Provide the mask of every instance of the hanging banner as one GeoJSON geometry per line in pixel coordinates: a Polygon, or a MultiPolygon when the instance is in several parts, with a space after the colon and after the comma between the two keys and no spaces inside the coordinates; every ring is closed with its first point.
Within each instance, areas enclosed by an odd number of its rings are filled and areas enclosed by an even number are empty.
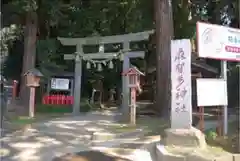
{"type": "Polygon", "coordinates": [[[70,83],[69,79],[54,78],[52,78],[51,81],[51,87],[52,89],[63,90],[68,90],[69,88],[69,81],[70,83]]]}
{"type": "Polygon", "coordinates": [[[182,39],[184,40],[172,40],[171,43],[171,84],[172,89],[171,92],[171,100],[172,98],[171,105],[171,128],[190,128],[192,124],[192,105],[191,76],[191,45],[190,40],[186,39],[182,39]]]}
{"type": "Polygon", "coordinates": [[[240,30],[223,26],[210,24],[199,22],[197,22],[197,45],[199,57],[215,59],[226,60],[235,61],[239,62],[240,60],[240,30]]]}

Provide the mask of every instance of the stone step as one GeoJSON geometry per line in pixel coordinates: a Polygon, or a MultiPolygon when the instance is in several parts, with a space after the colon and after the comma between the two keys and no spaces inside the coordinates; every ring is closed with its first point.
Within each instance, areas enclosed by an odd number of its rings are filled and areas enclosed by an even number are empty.
{"type": "Polygon", "coordinates": [[[102,151],[116,156],[120,156],[134,161],[143,161],[141,160],[148,161],[157,161],[156,158],[156,152],[155,147],[156,143],[160,141],[160,136],[143,136],[141,137],[129,138],[127,139],[115,140],[115,144],[116,143],[118,144],[104,145],[100,145],[92,147],[93,149],[102,151]]]}
{"type": "Polygon", "coordinates": [[[221,148],[213,147],[209,146],[205,143],[205,139],[203,134],[198,130],[194,128],[190,128],[192,129],[167,129],[166,132],[166,136],[164,140],[163,144],[157,144],[156,149],[157,157],[159,161],[235,161],[237,157],[230,153],[225,151],[221,148]]]}
{"type": "Polygon", "coordinates": [[[157,157],[159,161],[238,161],[238,155],[234,155],[230,153],[223,151],[222,151],[219,149],[210,147],[203,149],[198,149],[182,147],[168,147],[159,144],[158,146],[157,144],[157,157]]]}

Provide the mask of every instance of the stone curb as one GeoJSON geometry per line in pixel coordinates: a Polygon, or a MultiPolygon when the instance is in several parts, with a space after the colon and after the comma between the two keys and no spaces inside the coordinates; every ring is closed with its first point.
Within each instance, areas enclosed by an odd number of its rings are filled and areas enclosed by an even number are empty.
{"type": "Polygon", "coordinates": [[[128,139],[134,137],[140,137],[144,135],[145,134],[143,130],[139,129],[135,130],[137,131],[126,132],[118,134],[112,134],[112,132],[109,136],[109,134],[105,135],[98,135],[98,134],[94,136],[93,137],[92,142],[92,146],[102,146],[110,148],[114,146],[118,146],[118,145],[122,144],[121,141],[123,139],[128,139]]]}
{"type": "Polygon", "coordinates": [[[234,154],[233,157],[233,161],[240,161],[240,154],[234,154]]]}
{"type": "MultiPolygon", "coordinates": [[[[141,143],[143,144],[138,147],[133,148],[133,150],[130,146],[130,149],[132,149],[132,151],[127,154],[120,154],[115,152],[111,150],[112,148],[115,149],[121,148],[121,145],[127,144],[129,143],[122,143],[116,142],[116,141],[111,144],[108,143],[108,146],[104,145],[103,146],[105,147],[103,147],[100,145],[93,147],[94,150],[99,150],[116,156],[120,156],[124,158],[129,159],[133,161],[144,161],[142,160],[151,161],[159,161],[157,160],[156,151],[156,142],[157,144],[160,140],[160,136],[159,139],[150,139],[146,141],[144,141],[141,143]]],[[[130,143],[131,145],[131,142],[130,143]]]]}
{"type": "Polygon", "coordinates": [[[150,142],[145,143],[139,148],[135,150],[134,149],[133,155],[131,159],[133,159],[135,161],[139,161],[143,160],[144,157],[144,160],[151,161],[158,161],[157,159],[156,148],[156,144],[159,143],[161,139],[159,138],[160,139],[155,139],[150,141],[150,142]]]}
{"type": "Polygon", "coordinates": [[[115,133],[106,131],[100,132],[96,132],[92,133],[93,138],[91,139],[94,140],[99,140],[106,141],[112,139],[119,139],[129,137],[135,136],[139,134],[140,133],[144,133],[143,129],[136,129],[136,130],[128,132],[119,133],[115,133]]]}

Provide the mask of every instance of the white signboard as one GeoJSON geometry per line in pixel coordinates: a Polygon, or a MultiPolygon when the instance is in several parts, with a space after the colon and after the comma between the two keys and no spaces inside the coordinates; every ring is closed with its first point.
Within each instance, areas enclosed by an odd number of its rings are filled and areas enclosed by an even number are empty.
{"type": "Polygon", "coordinates": [[[197,105],[200,106],[219,106],[228,105],[227,90],[227,84],[226,80],[222,79],[218,79],[212,78],[211,79],[205,78],[201,78],[197,79],[197,105]]]}
{"type": "Polygon", "coordinates": [[[216,25],[199,22],[197,24],[197,35],[198,51],[199,57],[217,59],[223,60],[240,61],[240,31],[239,29],[235,29],[223,26],[216,25]]]}
{"type": "Polygon", "coordinates": [[[192,107],[191,80],[191,45],[190,40],[186,39],[182,39],[184,40],[172,40],[171,45],[171,74],[172,88],[171,95],[172,93],[171,110],[171,128],[190,128],[192,124],[192,107]]]}
{"type": "Polygon", "coordinates": [[[52,89],[63,90],[68,90],[69,88],[69,79],[54,78],[52,78],[51,81],[51,87],[52,89]]]}

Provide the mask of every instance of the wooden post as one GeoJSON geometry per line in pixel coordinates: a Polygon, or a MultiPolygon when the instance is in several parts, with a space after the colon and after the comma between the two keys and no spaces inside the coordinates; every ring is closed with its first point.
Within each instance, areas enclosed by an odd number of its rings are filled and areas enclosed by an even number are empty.
{"type": "Polygon", "coordinates": [[[220,106],[221,107],[217,107],[215,113],[216,111],[217,119],[217,124],[216,131],[219,136],[222,136],[223,132],[222,129],[223,131],[223,115],[222,115],[224,111],[223,112],[224,109],[220,106]]]}
{"type": "MultiPolygon", "coordinates": [[[[200,127],[199,127],[202,132],[204,132],[205,128],[204,113],[204,108],[205,107],[201,106],[199,108],[199,117],[198,115],[199,119],[199,123],[200,127]]],[[[199,73],[193,74],[191,75],[197,78],[202,78],[202,75],[200,71],[199,73]]]]}
{"type": "Polygon", "coordinates": [[[35,87],[30,87],[30,93],[29,108],[29,117],[33,118],[35,113],[35,87]]]}
{"type": "Polygon", "coordinates": [[[220,126],[219,132],[220,130],[220,136],[223,136],[224,132],[224,108],[222,107],[218,107],[220,108],[219,111],[219,121],[220,125],[219,128],[220,126]]]}
{"type": "Polygon", "coordinates": [[[130,123],[131,125],[135,125],[136,123],[136,88],[132,87],[131,90],[131,97],[130,112],[130,123]]]}
{"type": "Polygon", "coordinates": [[[18,83],[17,80],[14,80],[13,82],[12,95],[12,101],[14,101],[16,99],[17,95],[17,87],[18,83]]]}
{"type": "Polygon", "coordinates": [[[205,128],[204,125],[205,127],[204,122],[204,107],[200,106],[202,107],[199,107],[199,113],[200,117],[199,115],[200,119],[199,123],[200,125],[200,129],[203,133],[205,128]]]}

